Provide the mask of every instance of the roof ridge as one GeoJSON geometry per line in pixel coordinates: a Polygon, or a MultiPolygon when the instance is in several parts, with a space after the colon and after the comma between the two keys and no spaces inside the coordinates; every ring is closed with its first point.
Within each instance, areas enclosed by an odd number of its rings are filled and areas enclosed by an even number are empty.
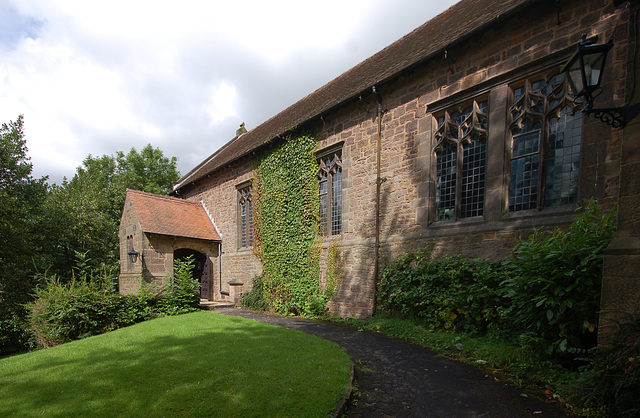
{"type": "Polygon", "coordinates": [[[146,196],[147,197],[164,200],[168,200],[177,202],[200,205],[201,207],[201,202],[188,200],[171,196],[162,195],[138,190],[132,189],[127,188],[127,193],[133,193],[146,196]]]}

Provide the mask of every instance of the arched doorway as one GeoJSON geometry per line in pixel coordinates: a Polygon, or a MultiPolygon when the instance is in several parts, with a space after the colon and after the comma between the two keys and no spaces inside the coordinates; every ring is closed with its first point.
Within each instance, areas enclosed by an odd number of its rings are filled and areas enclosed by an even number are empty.
{"type": "Polygon", "coordinates": [[[174,251],[174,260],[183,260],[190,256],[193,256],[194,262],[194,268],[192,272],[193,278],[199,281],[200,285],[200,294],[202,299],[210,300],[210,273],[209,260],[207,256],[195,250],[189,249],[179,249],[174,251]]]}

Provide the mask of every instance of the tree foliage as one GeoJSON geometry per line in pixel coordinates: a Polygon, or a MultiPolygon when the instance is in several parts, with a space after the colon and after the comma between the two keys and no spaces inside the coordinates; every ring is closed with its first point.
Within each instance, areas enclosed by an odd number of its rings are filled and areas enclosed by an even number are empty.
{"type": "Polygon", "coordinates": [[[45,213],[41,207],[47,193],[46,178],[35,179],[31,176],[32,165],[28,157],[23,128],[23,117],[19,116],[17,120],[2,124],[0,128],[0,330],[0,353],[13,351],[21,348],[25,340],[25,330],[21,319],[25,313],[22,304],[28,300],[30,291],[36,284],[35,272],[44,266],[40,255],[45,248],[42,226],[45,222],[45,213]]]}
{"type": "Polygon", "coordinates": [[[88,257],[113,268],[118,262],[118,253],[117,232],[127,188],[165,195],[171,191],[173,182],[179,180],[179,174],[176,168],[177,158],[164,157],[162,151],[147,144],[139,153],[134,147],[126,154],[118,151],[115,156],[105,155],[98,157],[88,156],[71,180],[60,185],[53,186],[46,202],[46,207],[52,219],[56,219],[57,229],[59,233],[57,246],[53,249],[57,256],[51,262],[55,273],[65,273],[72,266],[75,252],[88,252],[88,257]]]}
{"type": "Polygon", "coordinates": [[[114,156],[87,157],[69,182],[65,179],[60,185],[47,185],[47,178],[35,179],[31,176],[32,164],[27,154],[23,115],[16,120],[0,126],[0,354],[24,349],[26,340],[25,311],[24,304],[32,299],[33,292],[45,274],[50,277],[54,275],[68,280],[78,254],[84,254],[90,268],[100,267],[114,273],[118,266],[118,253],[117,232],[127,187],[163,195],[170,192],[174,181],[178,180],[177,159],[165,157],[161,150],[148,145],[139,152],[133,148],[127,153],[119,152],[114,156]]]}

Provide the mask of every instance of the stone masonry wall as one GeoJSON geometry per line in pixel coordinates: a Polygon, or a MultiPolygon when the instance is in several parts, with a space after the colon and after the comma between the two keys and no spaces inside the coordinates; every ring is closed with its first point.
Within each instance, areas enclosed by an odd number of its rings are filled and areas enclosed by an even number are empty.
{"type": "MultiPolygon", "coordinates": [[[[573,1],[556,3],[537,2],[480,34],[433,57],[402,76],[376,87],[382,98],[382,128],[380,230],[381,265],[401,253],[428,246],[437,254],[462,254],[470,257],[501,258],[506,256],[521,237],[527,237],[534,228],[568,225],[575,215],[576,205],[508,213],[508,202],[511,141],[507,128],[513,87],[528,77],[557,71],[573,52],[582,33],[599,36],[602,42],[615,39],[598,106],[617,106],[623,103],[629,11],[601,0],[573,1]],[[478,97],[488,99],[490,124],[487,151],[484,216],[453,221],[435,221],[435,116],[444,109],[478,97]]],[[[343,263],[343,282],[330,305],[333,314],[366,317],[374,312],[375,283],[374,268],[377,130],[377,97],[366,90],[360,98],[323,117],[318,151],[342,143],[343,179],[343,231],[340,241],[343,263]]],[[[260,272],[260,263],[250,251],[239,251],[236,241],[237,186],[251,178],[251,161],[247,157],[216,173],[189,192],[189,200],[204,200],[223,238],[223,284],[236,277],[246,281],[260,272]]],[[[584,117],[582,131],[579,198],[596,198],[605,209],[613,206],[619,193],[620,158],[622,134],[589,117],[584,117]]],[[[326,252],[333,237],[325,237],[321,265],[326,265],[326,252]]]]}
{"type": "MultiPolygon", "coordinates": [[[[626,322],[631,314],[640,314],[640,167],[640,117],[636,117],[626,125],[620,146],[621,160],[618,183],[620,187],[617,205],[618,210],[617,235],[605,251],[603,275],[603,282],[598,340],[599,345],[609,345],[615,336],[618,322],[626,322]]],[[[627,55],[628,85],[640,85],[640,66],[633,59],[640,50],[640,46],[635,42],[637,35],[635,26],[629,25],[628,35],[630,48],[627,55]]],[[[625,96],[619,92],[630,104],[640,103],[640,92],[637,88],[625,96]]],[[[636,2],[628,12],[633,16],[640,11],[640,7],[636,2]]]]}
{"type": "Polygon", "coordinates": [[[252,179],[251,159],[246,158],[218,172],[213,176],[199,183],[189,191],[187,198],[194,201],[202,201],[214,222],[222,241],[222,254],[220,261],[222,268],[222,285],[218,280],[218,275],[216,271],[216,281],[212,284],[215,300],[226,300],[229,292],[229,282],[238,279],[243,282],[243,291],[251,290],[251,279],[262,272],[261,264],[250,248],[239,248],[237,219],[238,203],[238,186],[245,184],[252,179]]]}
{"type": "MultiPolygon", "coordinates": [[[[620,105],[624,86],[620,61],[626,58],[626,38],[618,36],[627,28],[628,12],[598,1],[582,2],[563,2],[559,11],[536,6],[467,43],[460,45],[433,59],[392,83],[377,87],[383,102],[381,172],[380,237],[381,265],[401,253],[428,246],[437,254],[461,254],[466,256],[496,259],[506,257],[519,240],[526,237],[538,226],[552,227],[571,223],[577,205],[512,213],[508,213],[508,164],[511,144],[507,129],[507,113],[511,98],[510,85],[532,75],[559,69],[572,53],[582,33],[598,34],[603,42],[613,38],[616,43],[611,55],[611,69],[604,82],[603,105],[620,105]],[[435,222],[434,214],[435,160],[435,119],[432,112],[482,94],[489,99],[490,121],[484,217],[435,222]]],[[[334,313],[346,316],[369,316],[374,305],[374,257],[376,173],[377,103],[375,96],[363,94],[363,98],[332,114],[325,115],[319,150],[343,142],[343,226],[344,276],[342,285],[331,306],[334,313]]],[[[583,123],[580,198],[597,198],[604,208],[610,208],[615,201],[618,191],[619,152],[621,135],[591,118],[585,118],[583,123]]]]}

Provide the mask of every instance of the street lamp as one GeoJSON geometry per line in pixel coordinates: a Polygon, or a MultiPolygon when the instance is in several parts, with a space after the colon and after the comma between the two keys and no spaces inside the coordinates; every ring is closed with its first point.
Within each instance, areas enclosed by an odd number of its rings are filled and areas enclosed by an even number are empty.
{"type": "Polygon", "coordinates": [[[625,106],[610,108],[594,108],[594,93],[599,89],[604,71],[607,54],[613,46],[613,41],[611,40],[605,44],[597,44],[597,36],[589,38],[584,33],[576,51],[562,69],[568,79],[572,92],[576,99],[584,98],[584,112],[588,115],[593,113],[595,118],[615,128],[622,128],[640,112],[640,103],[630,106],[625,106]]]}

